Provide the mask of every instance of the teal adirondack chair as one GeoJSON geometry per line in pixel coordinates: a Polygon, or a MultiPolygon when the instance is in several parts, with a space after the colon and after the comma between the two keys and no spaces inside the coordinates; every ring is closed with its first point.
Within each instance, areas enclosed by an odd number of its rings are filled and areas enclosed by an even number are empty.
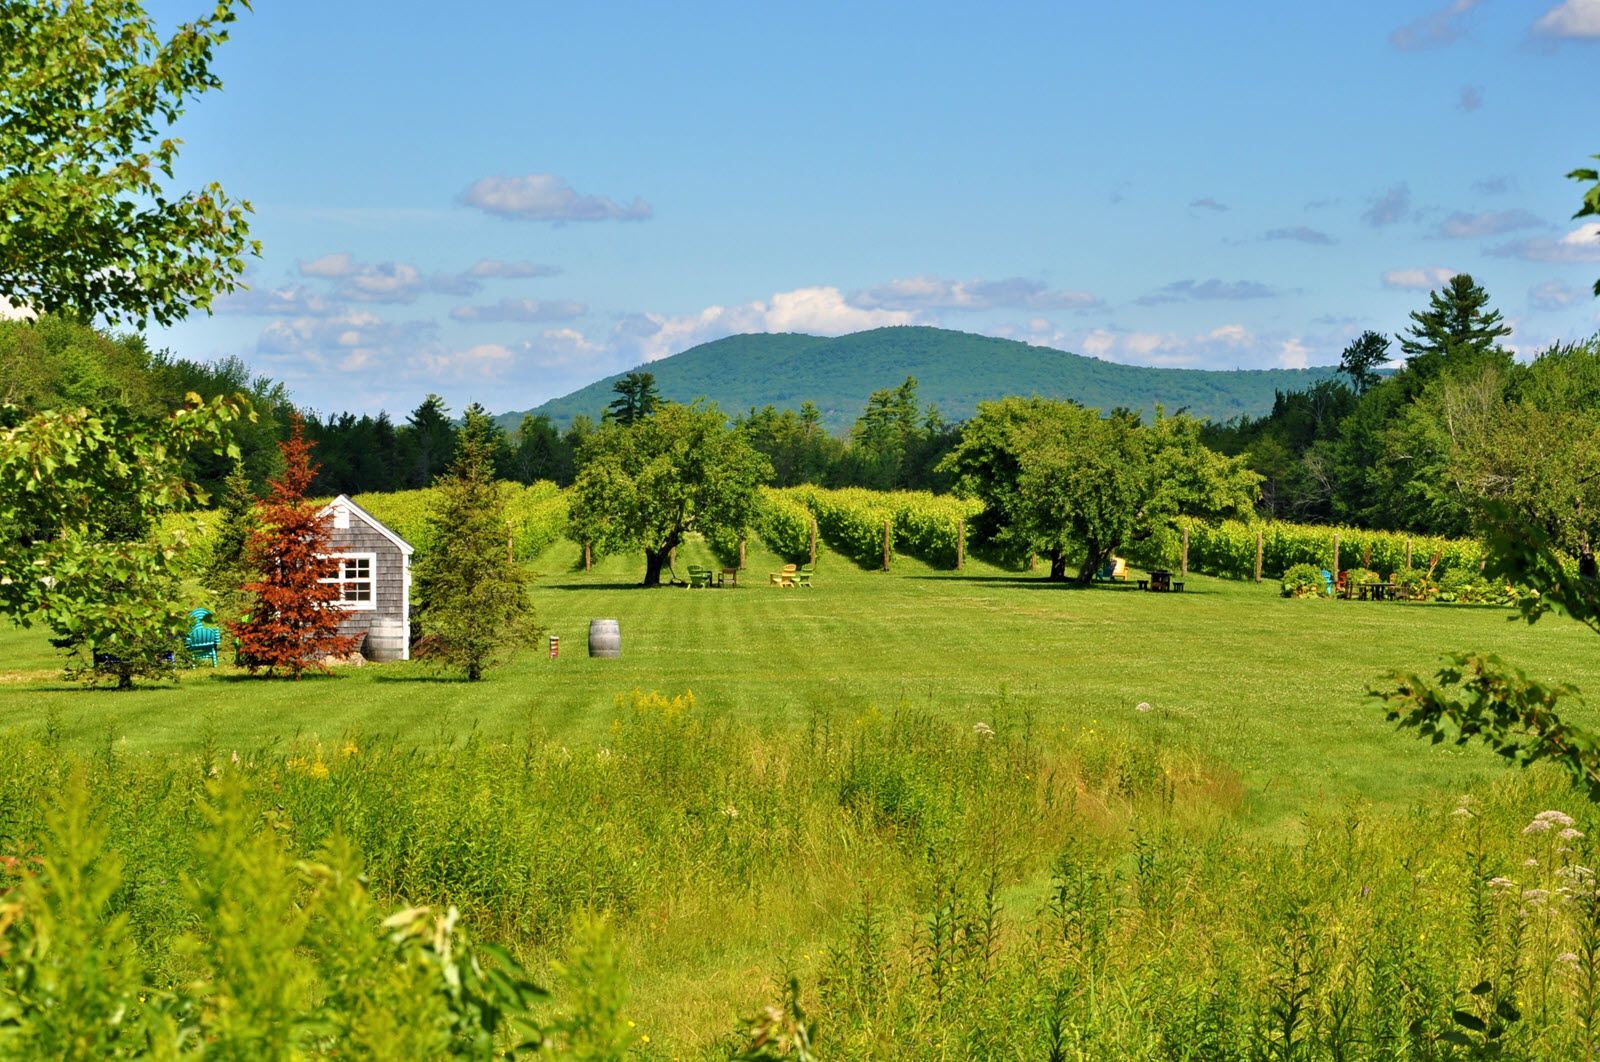
{"type": "Polygon", "coordinates": [[[210,609],[196,608],[188,614],[191,626],[185,637],[185,647],[194,661],[207,660],[213,668],[218,666],[221,630],[214,622],[214,616],[210,609]]]}

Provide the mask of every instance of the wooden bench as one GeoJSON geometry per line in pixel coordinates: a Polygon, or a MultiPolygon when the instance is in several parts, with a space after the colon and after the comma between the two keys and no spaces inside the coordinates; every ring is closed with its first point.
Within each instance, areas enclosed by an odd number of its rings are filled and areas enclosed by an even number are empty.
{"type": "Polygon", "coordinates": [[[738,568],[734,567],[720,569],[717,579],[717,583],[718,587],[731,586],[737,587],[738,568]]]}
{"type": "Polygon", "coordinates": [[[795,574],[798,566],[794,564],[787,564],[778,572],[770,573],[769,579],[772,585],[788,588],[793,588],[795,584],[795,574]]]}

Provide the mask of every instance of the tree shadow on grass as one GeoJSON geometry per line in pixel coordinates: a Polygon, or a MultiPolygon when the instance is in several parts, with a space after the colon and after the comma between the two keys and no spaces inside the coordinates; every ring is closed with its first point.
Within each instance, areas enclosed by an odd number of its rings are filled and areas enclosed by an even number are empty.
{"type": "Polygon", "coordinates": [[[378,674],[373,677],[373,681],[381,683],[407,683],[426,684],[469,685],[469,680],[462,676],[434,674],[378,674]]]}
{"type": "Polygon", "coordinates": [[[569,591],[664,590],[662,591],[683,587],[677,584],[662,583],[657,586],[646,586],[640,581],[624,583],[597,583],[589,582],[567,583],[544,583],[538,589],[569,591]]]}
{"type": "Polygon", "coordinates": [[[252,675],[247,673],[233,673],[229,674],[217,673],[204,676],[205,681],[233,684],[252,683],[292,684],[296,682],[321,682],[342,680],[348,676],[338,671],[327,673],[308,670],[297,680],[286,674],[268,675],[264,673],[252,675]]]}

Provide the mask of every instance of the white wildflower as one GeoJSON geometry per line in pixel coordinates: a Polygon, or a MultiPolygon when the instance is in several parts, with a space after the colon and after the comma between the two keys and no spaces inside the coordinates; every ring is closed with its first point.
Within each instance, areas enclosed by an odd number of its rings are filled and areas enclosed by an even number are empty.
{"type": "Polygon", "coordinates": [[[1522,899],[1531,906],[1540,906],[1547,900],[1550,894],[1547,890],[1540,888],[1530,888],[1522,891],[1522,899]]]}
{"type": "Polygon", "coordinates": [[[973,725],[974,734],[980,737],[993,737],[995,732],[990,725],[984,722],[979,722],[973,725]]]}
{"type": "Polygon", "coordinates": [[[1563,952],[1557,956],[1555,961],[1572,965],[1577,965],[1579,958],[1575,953],[1569,952],[1563,952]]]}
{"type": "Polygon", "coordinates": [[[1548,820],[1536,818],[1521,830],[1522,834],[1527,835],[1546,832],[1552,828],[1552,823],[1548,820]]]}
{"type": "Polygon", "coordinates": [[[1535,858],[1531,857],[1523,861],[1523,867],[1531,867],[1535,868],[1539,866],[1539,861],[1535,858]]]}
{"type": "Polygon", "coordinates": [[[1486,884],[1491,888],[1511,888],[1516,887],[1517,883],[1510,879],[1503,876],[1497,876],[1490,879],[1486,884]]]}
{"type": "Polygon", "coordinates": [[[1558,810],[1545,810],[1536,815],[1534,821],[1543,821],[1564,827],[1574,826],[1574,820],[1569,816],[1558,810]]]}
{"type": "Polygon", "coordinates": [[[1469,818],[1475,818],[1476,816],[1472,810],[1464,805],[1457,807],[1450,813],[1452,817],[1469,818]]]}
{"type": "Polygon", "coordinates": [[[736,819],[740,816],[736,807],[730,803],[723,810],[724,816],[730,819],[736,819]]]}
{"type": "Polygon", "coordinates": [[[1573,827],[1567,827],[1560,832],[1559,837],[1565,841],[1572,841],[1580,839],[1584,837],[1584,833],[1573,827]]]}
{"type": "Polygon", "coordinates": [[[1141,701],[1135,707],[1136,712],[1147,713],[1151,711],[1152,707],[1149,702],[1141,701]]]}

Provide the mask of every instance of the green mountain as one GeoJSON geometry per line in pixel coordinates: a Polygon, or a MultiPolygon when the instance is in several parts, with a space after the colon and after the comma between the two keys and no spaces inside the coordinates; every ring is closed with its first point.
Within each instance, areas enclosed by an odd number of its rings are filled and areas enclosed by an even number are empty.
{"type": "MultiPolygon", "coordinates": [[[[1143,367],[1121,364],[1015,341],[929,327],[902,326],[881,328],[833,338],[793,334],[743,334],[709,342],[647,365],[665,399],[685,402],[708,397],[731,415],[769,404],[792,409],[809,399],[822,410],[825,424],[836,430],[854,423],[872,390],[899,385],[908,376],[916,377],[923,403],[934,403],[948,420],[972,417],[978,402],[1008,395],[1032,395],[1073,399],[1102,410],[1122,406],[1152,411],[1156,404],[1218,420],[1270,412],[1276,391],[1305,388],[1334,374],[1334,367],[1227,371],[1143,367]]],[[[597,418],[614,396],[611,389],[619,373],[528,411],[547,415],[564,428],[578,413],[597,418]]],[[[496,418],[509,429],[515,429],[524,414],[516,411],[496,418]]]]}

